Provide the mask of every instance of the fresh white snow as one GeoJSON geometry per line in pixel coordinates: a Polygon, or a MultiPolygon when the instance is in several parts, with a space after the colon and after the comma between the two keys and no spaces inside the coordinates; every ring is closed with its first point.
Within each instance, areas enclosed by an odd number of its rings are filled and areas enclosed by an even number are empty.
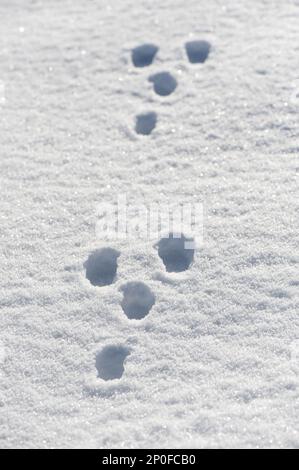
{"type": "Polygon", "coordinates": [[[299,138],[299,2],[295,0],[140,0],[89,0],[0,0],[0,165],[1,213],[0,234],[0,448],[37,448],[258,447],[299,447],[299,247],[298,206],[299,138]],[[171,260],[169,270],[159,255],[159,240],[100,240],[96,233],[97,208],[102,202],[114,203],[119,194],[125,194],[129,204],[202,202],[204,236],[191,259],[171,260]],[[95,252],[106,262],[104,270],[92,261],[95,252]]]}

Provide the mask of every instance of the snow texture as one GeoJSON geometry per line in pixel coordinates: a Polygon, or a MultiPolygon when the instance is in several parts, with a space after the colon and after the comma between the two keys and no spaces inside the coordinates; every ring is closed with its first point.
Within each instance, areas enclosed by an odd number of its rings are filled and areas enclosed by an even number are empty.
{"type": "Polygon", "coordinates": [[[1,0],[0,5],[1,26],[0,35],[1,212],[0,335],[0,444],[1,448],[234,447],[299,447],[299,281],[298,258],[299,87],[298,74],[299,4],[297,0],[208,0],[79,1],[1,0]],[[95,236],[96,208],[101,201],[114,202],[117,194],[126,194],[130,203],[201,201],[204,207],[204,240],[184,269],[167,269],[152,241],[100,240],[95,236]],[[178,84],[169,96],[156,94],[150,78],[164,72],[178,84]],[[187,53],[187,43],[206,40],[210,45],[208,57],[198,62],[198,47],[187,53]],[[136,286],[125,301],[122,286],[136,286]]]}

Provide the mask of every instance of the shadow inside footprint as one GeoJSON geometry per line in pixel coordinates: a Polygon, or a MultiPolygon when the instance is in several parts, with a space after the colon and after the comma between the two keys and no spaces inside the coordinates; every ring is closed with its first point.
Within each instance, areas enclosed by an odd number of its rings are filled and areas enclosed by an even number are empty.
{"type": "Polygon", "coordinates": [[[156,125],[157,119],[157,114],[154,112],[150,112],[146,113],[140,114],[136,117],[136,122],[135,129],[137,134],[148,135],[152,132],[156,125]]]}
{"type": "Polygon", "coordinates": [[[155,303],[155,296],[149,287],[145,284],[141,282],[129,282],[121,287],[123,294],[123,299],[121,303],[121,306],[124,312],[129,319],[142,319],[148,314],[152,307],[155,303]]]}
{"type": "Polygon", "coordinates": [[[154,90],[158,95],[163,96],[167,96],[171,94],[175,90],[177,86],[177,82],[175,78],[168,72],[161,72],[150,76],[148,80],[153,83],[154,90]]]}
{"type": "Polygon", "coordinates": [[[97,250],[90,254],[87,260],[85,261],[84,266],[86,270],[86,277],[92,285],[97,286],[101,286],[110,285],[114,280],[116,275],[117,269],[117,259],[120,254],[118,251],[111,248],[102,248],[104,249],[97,250]]]}
{"type": "Polygon", "coordinates": [[[104,380],[112,380],[121,378],[123,374],[124,370],[124,362],[126,358],[130,353],[129,349],[123,346],[110,345],[103,348],[96,356],[96,368],[98,372],[98,376],[104,380]]]}
{"type": "Polygon", "coordinates": [[[143,67],[151,65],[157,52],[158,52],[158,47],[153,44],[144,44],[134,48],[132,51],[132,61],[135,67],[143,67]]]}
{"type": "Polygon", "coordinates": [[[187,270],[190,266],[193,261],[194,257],[194,240],[191,238],[187,238],[182,234],[178,234],[170,233],[168,238],[163,238],[157,243],[159,257],[161,258],[166,268],[167,272],[179,272],[187,270]]]}
{"type": "Polygon", "coordinates": [[[204,40],[197,40],[195,41],[191,41],[186,43],[185,46],[189,62],[192,63],[204,63],[208,57],[208,56],[210,52],[211,46],[209,42],[204,40]]]}

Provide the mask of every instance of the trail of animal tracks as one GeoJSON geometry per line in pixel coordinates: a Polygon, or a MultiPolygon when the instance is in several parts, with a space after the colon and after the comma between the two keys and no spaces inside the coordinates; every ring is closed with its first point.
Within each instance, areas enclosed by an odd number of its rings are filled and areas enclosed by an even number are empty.
{"type": "Polygon", "coordinates": [[[0,448],[91,447],[95,448],[138,447],[299,447],[299,410],[298,183],[299,159],[298,40],[299,4],[297,0],[209,1],[186,0],[50,1],[13,0],[0,2],[0,127],[1,240],[0,311],[0,448]],[[95,231],[98,204],[116,202],[117,196],[125,194],[129,204],[201,202],[203,206],[203,239],[196,249],[185,249],[186,238],[137,239],[100,240],[95,231]]]}

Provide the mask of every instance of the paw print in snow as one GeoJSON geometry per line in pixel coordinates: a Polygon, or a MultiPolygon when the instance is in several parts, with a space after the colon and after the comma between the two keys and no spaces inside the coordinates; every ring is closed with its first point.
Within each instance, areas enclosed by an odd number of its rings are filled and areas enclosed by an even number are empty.
{"type": "MultiPolygon", "coordinates": [[[[158,95],[164,98],[174,93],[178,85],[176,78],[169,71],[164,71],[149,75],[148,80],[153,86],[153,91],[158,95]]],[[[159,50],[157,45],[150,43],[146,43],[132,48],[131,55],[131,60],[135,68],[143,68],[152,65],[159,50]]],[[[211,48],[211,44],[205,40],[193,40],[185,43],[185,49],[188,60],[191,64],[203,64],[208,58],[211,48]]],[[[135,130],[137,134],[147,136],[151,134],[155,128],[158,120],[156,112],[151,111],[147,111],[136,116],[135,122],[135,130]]]]}
{"type": "MultiPolygon", "coordinates": [[[[165,238],[161,238],[153,247],[157,249],[158,255],[164,264],[165,270],[169,273],[177,273],[188,270],[192,264],[194,259],[194,239],[186,236],[182,233],[171,232],[165,238]]],[[[129,320],[135,320],[140,321],[148,315],[156,302],[156,297],[153,291],[144,282],[138,281],[128,281],[119,288],[123,295],[120,305],[123,312],[129,320]]],[[[102,248],[104,249],[94,251],[88,258],[84,265],[86,272],[86,277],[95,288],[100,288],[112,284],[115,279],[117,271],[117,262],[120,252],[112,248],[102,248]]],[[[123,376],[126,358],[130,355],[131,351],[127,346],[116,344],[111,344],[103,347],[96,355],[96,360],[95,364],[98,378],[107,381],[119,379],[123,376]]]]}

